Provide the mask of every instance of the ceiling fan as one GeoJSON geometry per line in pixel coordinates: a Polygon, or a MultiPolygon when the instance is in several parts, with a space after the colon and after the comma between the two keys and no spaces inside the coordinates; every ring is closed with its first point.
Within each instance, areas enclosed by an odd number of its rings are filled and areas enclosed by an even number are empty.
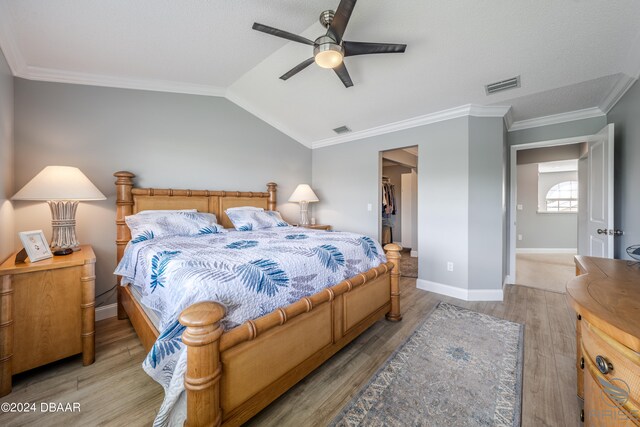
{"type": "Polygon", "coordinates": [[[405,53],[406,44],[395,44],[346,41],[342,38],[356,3],[356,0],[341,0],[336,11],[330,10],[323,11],[319,18],[320,22],[327,30],[326,34],[319,37],[314,41],[298,35],[254,22],[252,29],[293,41],[313,46],[313,52],[314,56],[302,62],[281,76],[279,79],[286,80],[298,73],[314,62],[322,68],[332,68],[347,88],[353,86],[353,83],[343,61],[344,57],[357,55],[391,53],[405,53]]]}

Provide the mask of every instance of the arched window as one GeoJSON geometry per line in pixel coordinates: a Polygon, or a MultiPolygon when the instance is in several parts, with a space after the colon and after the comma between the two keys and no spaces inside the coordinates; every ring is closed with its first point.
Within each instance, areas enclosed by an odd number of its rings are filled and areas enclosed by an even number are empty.
{"type": "Polygon", "coordinates": [[[578,181],[565,181],[553,186],[548,192],[545,198],[546,204],[546,212],[578,212],[578,181]]]}

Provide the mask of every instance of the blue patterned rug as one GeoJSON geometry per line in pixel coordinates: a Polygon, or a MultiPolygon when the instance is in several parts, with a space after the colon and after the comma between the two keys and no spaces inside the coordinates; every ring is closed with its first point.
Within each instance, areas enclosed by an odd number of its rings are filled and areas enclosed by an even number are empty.
{"type": "Polygon", "coordinates": [[[428,317],[385,363],[368,383],[331,424],[336,426],[519,426],[521,418],[523,352],[523,325],[500,319],[441,302],[428,317]]]}

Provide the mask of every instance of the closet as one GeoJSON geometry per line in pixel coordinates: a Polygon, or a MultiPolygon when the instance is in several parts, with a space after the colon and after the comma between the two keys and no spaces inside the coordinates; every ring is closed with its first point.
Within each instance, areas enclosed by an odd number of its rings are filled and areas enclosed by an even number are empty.
{"type": "Polygon", "coordinates": [[[382,202],[382,217],[382,234],[381,239],[383,245],[394,242],[393,230],[396,219],[397,208],[396,201],[395,185],[391,181],[389,177],[383,176],[382,179],[382,194],[381,198],[382,202]]]}

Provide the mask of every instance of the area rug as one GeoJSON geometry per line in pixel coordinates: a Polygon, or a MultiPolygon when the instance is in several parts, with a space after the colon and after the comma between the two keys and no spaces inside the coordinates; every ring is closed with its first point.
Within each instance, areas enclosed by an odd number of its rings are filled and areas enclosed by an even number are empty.
{"type": "Polygon", "coordinates": [[[332,422],[333,426],[520,426],[521,413],[523,352],[523,325],[500,319],[441,302],[428,317],[385,363],[367,384],[332,422]]]}

